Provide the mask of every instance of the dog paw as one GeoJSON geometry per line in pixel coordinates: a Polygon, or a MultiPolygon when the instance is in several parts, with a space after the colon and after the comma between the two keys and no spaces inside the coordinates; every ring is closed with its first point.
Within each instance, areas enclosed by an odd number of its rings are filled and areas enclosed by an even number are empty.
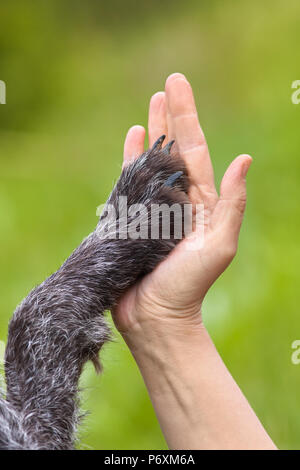
{"type": "Polygon", "coordinates": [[[120,271],[120,264],[130,264],[132,271],[136,271],[139,275],[151,271],[172,249],[184,236],[190,226],[190,221],[185,214],[185,205],[189,203],[188,194],[189,182],[186,168],[182,159],[170,152],[174,141],[169,142],[166,146],[162,147],[165,136],[161,136],[152,147],[124,168],[102,212],[96,231],[98,237],[105,241],[106,251],[111,250],[111,258],[117,257],[120,271]]]}
{"type": "Polygon", "coordinates": [[[121,175],[111,196],[112,200],[121,196],[126,196],[128,205],[137,204],[142,204],[146,206],[150,204],[169,204],[187,202],[187,194],[189,185],[186,167],[182,159],[172,154],[171,151],[174,140],[169,142],[166,146],[162,147],[165,137],[163,134],[154,144],[153,146],[130,164],[125,167],[121,175]]]}

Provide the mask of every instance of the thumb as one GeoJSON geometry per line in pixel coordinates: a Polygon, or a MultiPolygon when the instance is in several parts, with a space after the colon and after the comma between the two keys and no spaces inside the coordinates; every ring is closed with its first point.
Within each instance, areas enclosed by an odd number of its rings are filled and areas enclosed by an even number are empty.
{"type": "Polygon", "coordinates": [[[215,226],[222,227],[222,236],[223,240],[227,237],[227,242],[236,247],[246,205],[246,176],[253,159],[248,155],[240,155],[231,163],[226,171],[221,183],[220,192],[220,197],[215,209],[213,216],[212,224],[215,226]]]}

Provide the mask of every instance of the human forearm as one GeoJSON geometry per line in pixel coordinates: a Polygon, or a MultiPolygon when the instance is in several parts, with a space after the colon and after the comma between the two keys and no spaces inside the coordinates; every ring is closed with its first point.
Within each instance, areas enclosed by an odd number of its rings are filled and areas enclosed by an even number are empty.
{"type": "MultiPolygon", "coordinates": [[[[126,293],[115,309],[114,316],[115,324],[126,340],[141,370],[161,426],[170,448],[233,448],[275,448],[240,390],[227,370],[202,324],[199,312],[204,298],[209,288],[228,266],[236,254],[240,229],[246,205],[246,177],[252,158],[245,154],[238,156],[228,167],[222,179],[219,194],[215,186],[213,168],[204,134],[199,122],[192,89],[184,75],[176,73],[167,78],[164,92],[156,93],[151,99],[149,110],[149,143],[153,142],[161,132],[176,140],[176,149],[186,163],[190,184],[188,195],[193,207],[193,223],[194,233],[185,238],[163,263],[126,293]]],[[[124,160],[129,161],[144,145],[145,131],[136,126],[128,132],[124,148],[124,160]]]]}
{"type": "Polygon", "coordinates": [[[275,446],[267,434],[239,388],[225,366],[203,324],[199,323],[189,334],[181,329],[169,329],[167,324],[160,328],[138,327],[139,331],[128,333],[125,338],[134,356],[142,374],[159,421],[169,447],[173,449],[275,449],[275,446]]]}

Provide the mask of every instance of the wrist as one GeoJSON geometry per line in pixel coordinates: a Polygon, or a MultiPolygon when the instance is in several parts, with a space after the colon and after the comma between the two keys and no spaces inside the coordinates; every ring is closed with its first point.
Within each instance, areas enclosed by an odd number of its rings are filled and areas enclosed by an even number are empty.
{"type": "MultiPolygon", "coordinates": [[[[135,323],[133,327],[122,334],[123,338],[130,350],[147,384],[147,379],[149,375],[149,386],[158,386],[157,381],[152,379],[154,375],[161,377],[160,385],[163,385],[164,379],[169,375],[173,376],[173,371],[177,371],[183,377],[187,368],[187,363],[192,364],[196,361],[202,360],[200,356],[205,355],[203,345],[207,340],[211,341],[208,333],[203,323],[200,314],[195,318],[189,318],[176,319],[163,318],[158,321],[148,320],[135,323]]],[[[167,382],[171,381],[168,377],[167,382]]]]}
{"type": "Polygon", "coordinates": [[[144,349],[154,348],[155,351],[178,347],[188,342],[194,337],[196,341],[202,336],[205,329],[202,319],[201,311],[201,307],[190,309],[183,311],[174,309],[174,310],[165,309],[161,307],[157,308],[153,307],[153,309],[147,311],[144,309],[136,309],[128,315],[129,319],[126,323],[126,328],[118,328],[125,341],[132,352],[145,353],[144,349]]]}

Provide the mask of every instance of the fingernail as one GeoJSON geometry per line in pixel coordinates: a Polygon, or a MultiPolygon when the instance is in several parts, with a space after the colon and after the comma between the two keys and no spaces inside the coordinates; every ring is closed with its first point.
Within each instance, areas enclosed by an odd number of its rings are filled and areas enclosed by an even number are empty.
{"type": "Polygon", "coordinates": [[[248,175],[247,174],[252,162],[252,159],[249,158],[246,162],[245,161],[242,167],[242,175],[244,178],[248,175]]]}

